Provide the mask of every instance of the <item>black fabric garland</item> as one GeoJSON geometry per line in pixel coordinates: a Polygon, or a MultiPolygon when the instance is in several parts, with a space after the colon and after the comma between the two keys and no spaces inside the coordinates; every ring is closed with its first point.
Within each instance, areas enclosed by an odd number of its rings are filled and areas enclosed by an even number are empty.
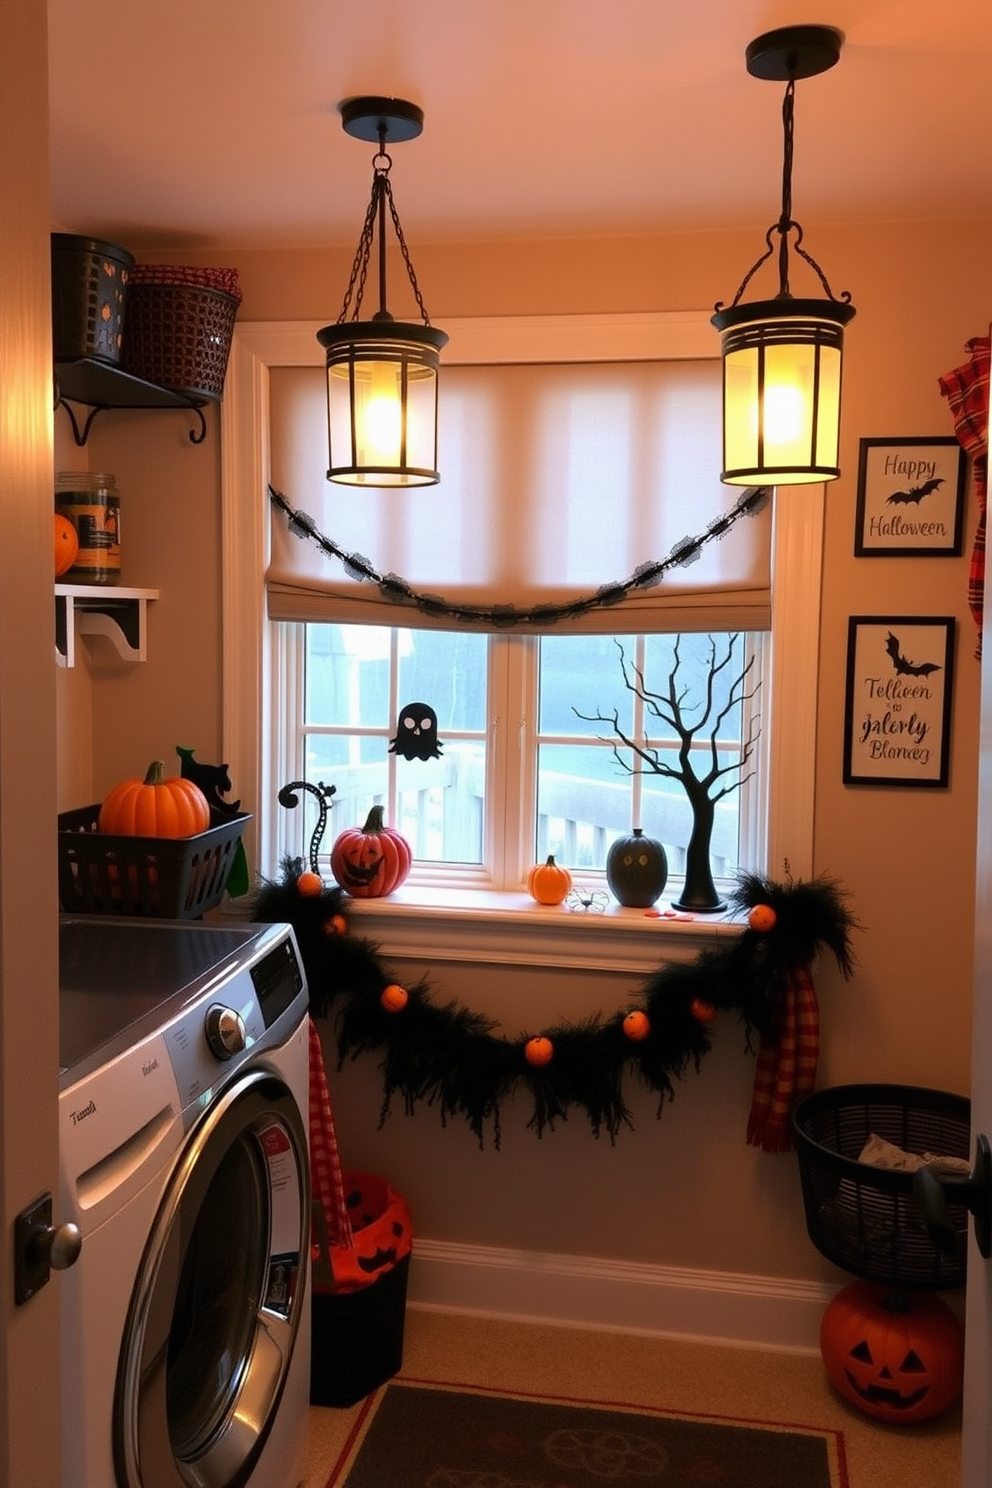
{"type": "Polygon", "coordinates": [[[701,953],[694,963],[664,965],[649,977],[621,1012],[594,1016],[579,1023],[562,1022],[539,1032],[553,1044],[553,1058],[542,1067],[529,1063],[524,1050],[532,1033],[510,1037],[499,1032],[496,1022],[456,1002],[435,1003],[426,978],[402,989],[406,1000],[395,1012],[383,1004],[383,993],[396,982],[371,942],[350,932],[347,920],[349,896],[335,885],[307,893],[316,880],[301,859],[285,859],[280,882],[262,883],[254,917],[263,922],[289,922],[295,932],[309,986],[312,1015],[333,1019],[339,1066],[365,1053],[379,1053],[384,1086],[379,1125],[384,1124],[398,1095],[409,1114],[421,1103],[437,1109],[443,1125],[456,1116],[466,1120],[482,1147],[489,1127],[496,1147],[500,1144],[502,1106],[516,1092],[524,1089],[533,1107],[527,1126],[541,1136],[577,1108],[584,1112],[596,1137],[605,1131],[611,1140],[632,1123],[624,1088],[630,1078],[659,1095],[658,1114],[674,1095],[675,1082],[699,1064],[712,1045],[711,1018],[716,1011],[737,1011],[743,1024],[749,1050],[756,1036],[775,1033],[774,1018],[784,980],[798,966],[809,966],[822,948],[831,952],[845,978],[852,972],[850,933],[857,926],[835,881],[825,878],[780,884],[758,875],[742,875],[731,899],[741,913],[763,904],[774,910],[775,926],[764,932],[743,925],[739,935],[701,953]],[[630,1011],[647,1015],[647,1036],[634,1040],[624,1029],[630,1011]]]}
{"type": "Polygon", "coordinates": [[[286,515],[290,531],[299,538],[313,542],[328,557],[338,559],[351,579],[377,584],[384,601],[411,605],[427,616],[454,618],[467,623],[479,623],[498,630],[524,624],[546,626],[620,603],[633,591],[658,585],[669,570],[696,562],[707,544],[724,536],[742,516],[758,514],[771,496],[769,487],[751,487],[744,490],[731,511],[713,520],[702,534],[681,539],[665,560],[642,563],[627,579],[602,585],[595,593],[561,605],[543,604],[521,610],[513,605],[477,606],[450,603],[440,596],[417,591],[396,573],[382,574],[361,554],[345,552],[330,538],[320,532],[310,514],[294,508],[283,494],[269,484],[268,493],[272,504],[286,515]]]}

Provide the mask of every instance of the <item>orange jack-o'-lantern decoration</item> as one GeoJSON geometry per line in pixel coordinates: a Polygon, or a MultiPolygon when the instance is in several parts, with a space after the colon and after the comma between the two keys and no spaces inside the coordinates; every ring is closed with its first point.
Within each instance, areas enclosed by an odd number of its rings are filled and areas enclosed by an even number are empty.
{"type": "Polygon", "coordinates": [[[551,1062],[554,1053],[552,1041],[544,1036],[536,1036],[527,1040],[524,1051],[525,1058],[530,1065],[537,1067],[545,1066],[551,1062]]]}
{"type": "Polygon", "coordinates": [[[641,1010],[634,1009],[627,1013],[623,1020],[623,1030],[626,1037],[635,1042],[645,1040],[650,1032],[650,1022],[646,1013],[641,1010]]]}
{"type": "Polygon", "coordinates": [[[748,924],[751,929],[761,934],[766,934],[773,929],[777,921],[776,911],[768,904],[759,904],[752,907],[748,914],[748,924]]]}
{"type": "Polygon", "coordinates": [[[890,1287],[858,1280],[843,1288],[827,1307],[821,1325],[820,1348],[829,1379],[843,1397],[870,1416],[892,1424],[913,1424],[939,1415],[959,1397],[963,1381],[963,1331],[954,1314],[944,1301],[930,1293],[893,1293],[890,1287]]]}
{"type": "MultiPolygon", "coordinates": [[[[394,1268],[412,1249],[412,1222],[407,1201],[381,1177],[360,1172],[345,1172],[343,1178],[345,1189],[345,1204],[352,1231],[352,1245],[331,1246],[329,1257],[334,1287],[314,1286],[315,1294],[332,1290],[336,1293],[351,1292],[365,1287],[377,1279],[379,1273],[394,1268]]],[[[321,1253],[318,1245],[314,1257],[321,1253]]]]}
{"type": "Polygon", "coordinates": [[[409,844],[399,831],[384,825],[382,805],[371,807],[363,827],[344,829],[331,848],[330,867],[338,884],[354,897],[381,897],[390,893],[404,882],[411,868],[412,852],[409,844]]]}

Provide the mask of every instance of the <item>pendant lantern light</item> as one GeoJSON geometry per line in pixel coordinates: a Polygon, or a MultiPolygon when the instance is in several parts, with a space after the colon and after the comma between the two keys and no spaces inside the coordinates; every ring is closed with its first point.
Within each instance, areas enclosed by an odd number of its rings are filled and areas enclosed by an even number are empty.
{"type": "Polygon", "coordinates": [[[415,138],[423,131],[423,111],[416,105],[394,98],[357,97],[340,104],[343,128],[352,137],[376,143],[371,197],[338,322],[320,329],[316,337],[326,353],[329,449],[328,480],[352,486],[404,487],[436,484],[440,478],[437,466],[437,388],[439,353],[448,341],[446,333],[430,325],[395,207],[389,176],[392,163],[386,145],[415,138]],[[422,320],[421,324],[397,322],[386,307],[386,204],[422,320]],[[379,307],[369,320],[359,319],[377,230],[379,307]]]}
{"type": "Polygon", "coordinates": [[[848,291],[835,298],[823,270],[802,246],[803,229],[791,216],[795,80],[825,72],[838,61],[843,39],[841,32],[827,26],[795,26],[768,32],[750,43],[745,54],[748,73],[761,79],[786,82],[783,110],[784,151],[781,217],[766,232],[766,250],[747,273],[729,308],[718,302],[711,322],[722,334],[724,428],[722,481],[734,485],[789,485],[833,480],[839,476],[838,457],[843,330],[855,313],[848,291]],[[775,234],[778,238],[779,289],[775,298],[741,304],[741,297],[757,269],[773,255],[775,234]],[[792,292],[789,273],[789,239],[794,232],[796,254],[815,272],[827,298],[796,298],[792,292]]]}

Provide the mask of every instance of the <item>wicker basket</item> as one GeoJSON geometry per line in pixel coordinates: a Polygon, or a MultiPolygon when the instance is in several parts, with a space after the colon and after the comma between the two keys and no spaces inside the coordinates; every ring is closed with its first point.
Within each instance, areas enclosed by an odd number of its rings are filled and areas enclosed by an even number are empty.
{"type": "Polygon", "coordinates": [[[912,1173],[881,1168],[857,1161],[871,1135],[877,1135],[908,1153],[970,1158],[970,1103],[966,1097],[919,1087],[866,1084],[826,1088],[798,1103],[793,1118],[808,1233],[818,1250],[841,1268],[870,1281],[925,1290],[956,1288],[965,1280],[969,1212],[965,1206],[953,1203],[953,1184],[944,1189],[956,1242],[952,1255],[935,1249],[914,1198],[912,1173]]]}
{"type": "Polygon", "coordinates": [[[128,278],[134,262],[132,255],[121,247],[98,239],[67,234],[51,234],[51,270],[53,337],[53,357],[56,362],[91,357],[116,365],[121,358],[128,278]]]}
{"type": "Polygon", "coordinates": [[[241,297],[237,270],[140,264],[133,269],[129,282],[122,354],[123,368],[136,377],[195,399],[219,400],[222,396],[234,324],[241,297]]]}
{"type": "Polygon", "coordinates": [[[221,902],[236,850],[251,816],[246,812],[230,818],[212,812],[212,826],[204,832],[182,839],[120,836],[98,832],[99,803],[58,815],[58,861],[60,905],[64,912],[192,920],[221,902]]]}

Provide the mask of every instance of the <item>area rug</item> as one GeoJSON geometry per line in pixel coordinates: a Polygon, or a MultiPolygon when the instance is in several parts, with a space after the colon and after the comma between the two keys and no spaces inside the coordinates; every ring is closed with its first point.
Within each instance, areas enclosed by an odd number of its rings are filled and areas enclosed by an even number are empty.
{"type": "Polygon", "coordinates": [[[392,1382],[366,1400],[325,1488],[849,1488],[842,1433],[770,1422],[743,1421],[720,1415],[697,1415],[625,1407],[619,1403],[502,1393],[466,1387],[404,1380],[392,1382]]]}

